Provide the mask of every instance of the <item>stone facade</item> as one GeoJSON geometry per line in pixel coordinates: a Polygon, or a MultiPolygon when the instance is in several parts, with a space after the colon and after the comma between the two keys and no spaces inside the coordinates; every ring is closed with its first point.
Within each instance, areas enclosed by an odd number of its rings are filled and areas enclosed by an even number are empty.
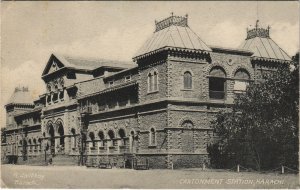
{"type": "MultiPolygon", "coordinates": [[[[22,164],[43,164],[51,157],[54,164],[79,164],[110,163],[116,167],[133,167],[139,162],[148,164],[150,168],[171,168],[200,167],[204,165],[209,165],[209,156],[206,148],[215,141],[216,137],[210,125],[219,111],[229,109],[232,105],[236,93],[244,93],[247,83],[260,81],[262,72],[271,71],[276,68],[276,64],[286,63],[290,60],[259,59],[252,57],[253,52],[249,50],[214,47],[209,47],[187,28],[187,23],[183,25],[172,23],[173,15],[165,21],[168,25],[159,26],[154,34],[151,44],[145,44],[138,55],[133,58],[135,64],[128,64],[104,60],[77,59],[59,55],[51,55],[42,75],[47,91],[31,104],[10,102],[6,107],[8,124],[3,134],[6,140],[2,142],[2,161],[16,162],[22,164]],[[159,44],[158,34],[168,36],[171,31],[174,44],[169,46],[169,41],[162,39],[159,44]],[[169,28],[179,27],[177,36],[169,28]],[[182,40],[182,36],[190,37],[182,40]]],[[[176,17],[176,18],[185,22],[187,18],[176,17]]]]}

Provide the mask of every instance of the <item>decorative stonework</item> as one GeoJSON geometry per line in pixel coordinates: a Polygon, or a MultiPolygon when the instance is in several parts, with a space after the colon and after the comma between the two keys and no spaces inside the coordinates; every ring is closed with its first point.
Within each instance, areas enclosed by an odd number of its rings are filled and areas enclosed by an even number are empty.
{"type": "Polygon", "coordinates": [[[157,22],[155,21],[156,28],[155,32],[162,30],[165,28],[166,28],[172,25],[186,27],[188,26],[188,15],[184,16],[186,17],[177,16],[173,16],[173,12],[172,15],[169,17],[161,21],[157,22]]]}
{"type": "Polygon", "coordinates": [[[250,30],[249,31],[247,27],[247,36],[246,40],[249,39],[250,39],[257,37],[264,38],[268,38],[270,37],[269,33],[270,31],[270,27],[269,25],[266,29],[262,28],[259,28],[258,25],[259,19],[258,21],[257,19],[256,24],[255,28],[254,28],[250,30]]]}

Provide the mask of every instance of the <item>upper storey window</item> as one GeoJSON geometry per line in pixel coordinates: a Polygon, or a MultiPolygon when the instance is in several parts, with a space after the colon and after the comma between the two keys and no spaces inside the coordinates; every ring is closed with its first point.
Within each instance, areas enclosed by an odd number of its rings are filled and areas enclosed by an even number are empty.
{"type": "Polygon", "coordinates": [[[220,67],[215,67],[210,71],[209,86],[209,97],[212,99],[223,99],[225,98],[226,86],[226,75],[224,69],[220,67]]]}
{"type": "Polygon", "coordinates": [[[184,73],[183,79],[184,85],[184,89],[192,89],[192,76],[191,72],[187,71],[184,73]]]}
{"type": "Polygon", "coordinates": [[[240,69],[235,73],[234,80],[235,78],[234,88],[234,92],[236,93],[240,93],[245,92],[247,87],[249,83],[250,77],[249,73],[244,69],[240,69]]]}
{"type": "Polygon", "coordinates": [[[153,71],[149,73],[148,76],[148,92],[154,92],[158,91],[158,73],[157,71],[153,71]]]}
{"type": "Polygon", "coordinates": [[[108,84],[109,88],[110,87],[114,86],[114,81],[109,81],[108,84]]]}
{"type": "Polygon", "coordinates": [[[131,75],[129,75],[125,77],[125,82],[130,82],[131,80],[131,75]]]}

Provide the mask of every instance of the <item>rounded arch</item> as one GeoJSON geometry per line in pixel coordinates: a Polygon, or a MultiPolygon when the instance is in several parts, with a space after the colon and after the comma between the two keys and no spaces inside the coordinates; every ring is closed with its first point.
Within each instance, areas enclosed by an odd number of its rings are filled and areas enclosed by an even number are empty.
{"type": "Polygon", "coordinates": [[[209,74],[211,77],[215,77],[226,78],[227,76],[226,72],[224,68],[220,66],[215,66],[211,68],[209,72],[209,74]]]}
{"type": "Polygon", "coordinates": [[[118,131],[118,136],[121,138],[125,138],[126,136],[126,132],[124,128],[120,128],[118,131]]]}
{"type": "Polygon", "coordinates": [[[94,132],[89,132],[89,138],[92,142],[93,141],[95,140],[95,136],[94,132]]]}
{"type": "Polygon", "coordinates": [[[206,68],[205,73],[205,75],[208,76],[212,69],[216,67],[218,67],[222,68],[225,72],[225,73],[228,78],[230,73],[226,65],[221,64],[217,63],[211,63],[213,64],[208,64],[210,65],[206,68]]]}
{"type": "Polygon", "coordinates": [[[115,137],[115,133],[111,128],[110,131],[109,129],[107,133],[109,138],[110,139],[114,139],[115,137]]]}
{"type": "Polygon", "coordinates": [[[250,80],[252,78],[250,74],[247,69],[242,67],[239,67],[235,69],[233,73],[234,79],[250,80]]]}
{"type": "Polygon", "coordinates": [[[130,132],[130,136],[135,136],[136,135],[136,131],[133,129],[131,129],[130,132]]]}
{"type": "Polygon", "coordinates": [[[37,143],[37,141],[35,137],[33,140],[33,144],[36,145],[37,143]]]}
{"type": "Polygon", "coordinates": [[[182,75],[182,76],[186,73],[188,72],[189,73],[193,76],[194,76],[194,74],[192,70],[190,69],[183,69],[181,73],[182,75]]]}
{"type": "Polygon", "coordinates": [[[76,130],[73,128],[72,127],[70,131],[72,135],[75,135],[76,134],[76,130]]]}
{"type": "Polygon", "coordinates": [[[100,130],[98,133],[98,137],[100,140],[104,140],[105,138],[105,134],[103,130],[100,130]]]}
{"type": "Polygon", "coordinates": [[[195,125],[195,120],[194,122],[193,118],[189,117],[184,117],[182,118],[181,118],[178,124],[178,127],[182,127],[185,123],[189,121],[194,127],[195,125]]]}

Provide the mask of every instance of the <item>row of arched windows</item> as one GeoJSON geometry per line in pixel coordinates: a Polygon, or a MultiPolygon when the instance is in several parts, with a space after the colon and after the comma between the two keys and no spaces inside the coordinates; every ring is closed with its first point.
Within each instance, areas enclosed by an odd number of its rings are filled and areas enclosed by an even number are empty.
{"type": "Polygon", "coordinates": [[[153,92],[158,91],[158,73],[157,71],[153,71],[149,73],[148,76],[148,82],[147,80],[148,86],[148,92],[153,92]]]}
{"type": "MultiPolygon", "coordinates": [[[[217,66],[213,68],[212,68],[209,74],[209,97],[212,99],[224,99],[226,95],[226,84],[227,78],[226,73],[222,67],[217,66]]],[[[248,72],[244,69],[238,69],[235,73],[234,78],[235,80],[234,89],[233,89],[235,93],[241,92],[245,91],[247,86],[250,79],[250,76],[248,72]]]]}
{"type": "MultiPolygon", "coordinates": [[[[226,85],[226,73],[222,67],[218,66],[212,68],[209,74],[210,79],[209,80],[209,85],[210,97],[213,98],[218,99],[222,99],[225,97],[226,85]]],[[[234,77],[235,81],[234,90],[238,92],[245,91],[247,85],[250,78],[249,72],[244,69],[238,69],[235,73],[234,77]]],[[[156,70],[148,73],[148,92],[154,92],[158,90],[158,73],[156,70]]],[[[191,72],[189,71],[185,71],[183,75],[183,88],[187,90],[193,88],[193,76],[191,72]]]]}

